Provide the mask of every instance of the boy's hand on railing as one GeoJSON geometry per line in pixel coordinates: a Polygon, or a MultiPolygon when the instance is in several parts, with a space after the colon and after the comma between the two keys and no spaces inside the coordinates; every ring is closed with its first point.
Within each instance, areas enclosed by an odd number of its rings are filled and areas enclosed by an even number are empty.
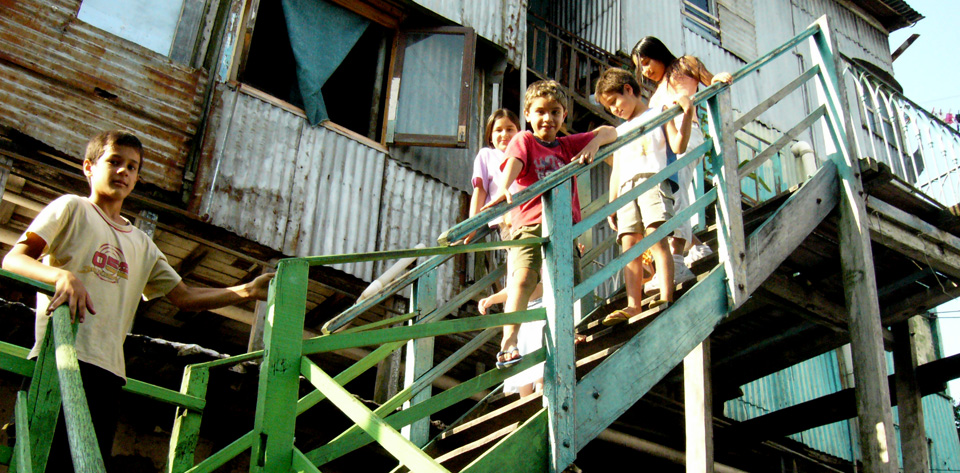
{"type": "Polygon", "coordinates": [[[92,314],[96,314],[91,297],[85,287],[73,273],[68,271],[63,271],[61,275],[56,279],[55,286],[55,291],[46,310],[46,315],[51,315],[56,308],[64,304],[68,304],[71,317],[71,322],[84,322],[87,311],[92,314]]]}
{"type": "Polygon", "coordinates": [[[712,80],[710,85],[712,85],[719,82],[732,83],[732,79],[733,79],[731,74],[727,72],[720,72],[713,76],[712,80]]]}
{"type": "Polygon", "coordinates": [[[249,300],[258,300],[263,301],[267,300],[270,281],[273,279],[276,273],[273,272],[260,275],[251,282],[249,288],[249,300]]]}
{"type": "Polygon", "coordinates": [[[474,231],[469,234],[463,239],[463,244],[469,244],[475,236],[477,232],[475,231],[474,231]]]}
{"type": "Polygon", "coordinates": [[[600,144],[596,140],[592,140],[591,142],[586,145],[574,159],[581,164],[590,164],[595,156],[599,149],[600,144]]]}
{"type": "Polygon", "coordinates": [[[494,296],[492,296],[481,299],[478,304],[478,308],[481,315],[487,315],[489,308],[497,303],[494,299],[494,296]]]}
{"type": "Polygon", "coordinates": [[[617,214],[616,213],[609,215],[607,218],[608,223],[610,227],[614,232],[618,232],[617,221],[617,214]]]}
{"type": "Polygon", "coordinates": [[[692,102],[689,96],[683,95],[679,95],[672,103],[679,105],[685,113],[690,110],[692,110],[693,106],[692,102]]]}
{"type": "Polygon", "coordinates": [[[481,212],[488,209],[501,202],[512,203],[512,196],[508,189],[502,188],[489,202],[480,209],[481,212]]]}

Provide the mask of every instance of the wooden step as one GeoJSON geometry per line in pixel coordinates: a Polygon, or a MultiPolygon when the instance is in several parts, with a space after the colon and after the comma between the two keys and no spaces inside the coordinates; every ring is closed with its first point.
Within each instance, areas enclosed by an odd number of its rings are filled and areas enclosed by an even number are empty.
{"type": "Polygon", "coordinates": [[[443,431],[424,451],[451,471],[458,471],[478,457],[486,450],[486,446],[491,445],[514,430],[542,408],[542,393],[537,393],[523,398],[510,395],[514,400],[508,404],[467,422],[462,423],[443,431]]]}

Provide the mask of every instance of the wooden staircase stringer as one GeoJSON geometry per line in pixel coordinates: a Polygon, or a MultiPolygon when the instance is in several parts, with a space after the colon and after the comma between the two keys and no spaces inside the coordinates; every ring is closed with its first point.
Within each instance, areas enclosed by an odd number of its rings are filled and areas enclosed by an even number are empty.
{"type": "MultiPolygon", "coordinates": [[[[682,361],[687,354],[707,337],[732,308],[727,306],[725,283],[726,274],[722,266],[716,268],[667,311],[580,381],[576,389],[577,451],[581,449],[623,413],[682,361]],[[623,383],[622,379],[636,379],[634,383],[623,383]]],[[[751,294],[802,242],[833,209],[839,201],[839,179],[835,165],[828,161],[822,168],[785,202],[771,217],[748,237],[746,242],[747,294],[751,294]]]]}

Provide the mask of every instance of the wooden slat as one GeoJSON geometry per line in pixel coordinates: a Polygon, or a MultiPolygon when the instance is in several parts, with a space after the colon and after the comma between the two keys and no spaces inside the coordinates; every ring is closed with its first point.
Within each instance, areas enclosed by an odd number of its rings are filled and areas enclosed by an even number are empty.
{"type": "Polygon", "coordinates": [[[749,161],[741,165],[737,173],[741,179],[753,173],[761,166],[788,144],[795,140],[800,134],[808,130],[813,123],[825,114],[825,106],[821,105],[788,131],[749,161]]]}
{"type": "Polygon", "coordinates": [[[28,417],[27,397],[26,393],[22,391],[18,391],[16,395],[15,407],[16,431],[16,438],[21,439],[15,443],[15,450],[16,462],[19,467],[15,470],[19,473],[33,473],[31,457],[29,424],[28,417]]]}
{"type": "Polygon", "coordinates": [[[491,473],[508,471],[514,473],[540,473],[548,470],[548,447],[546,442],[548,417],[546,409],[542,409],[539,414],[531,418],[519,428],[499,441],[493,448],[463,469],[461,473],[491,473]]]}
{"type": "MultiPolygon", "coordinates": [[[[196,446],[198,442],[202,411],[178,407],[175,415],[168,452],[168,473],[182,473],[194,466],[196,446]]],[[[205,398],[209,376],[209,370],[203,367],[187,366],[184,370],[181,386],[181,392],[192,397],[205,398]]]]}
{"type": "Polygon", "coordinates": [[[543,320],[546,316],[546,309],[534,309],[504,314],[498,314],[399,327],[366,332],[327,335],[303,341],[303,351],[305,355],[347,348],[377,345],[384,343],[410,340],[418,338],[431,337],[456,333],[480,330],[492,327],[543,320]]]}
{"type": "Polygon", "coordinates": [[[324,393],[331,402],[356,424],[360,426],[383,447],[402,463],[406,465],[412,470],[420,472],[426,472],[449,473],[446,469],[441,466],[398,432],[381,418],[373,414],[373,412],[305,356],[301,362],[301,372],[308,381],[324,393]]]}
{"type": "Polygon", "coordinates": [[[814,65],[774,94],[743,115],[734,122],[733,129],[737,131],[741,130],[746,124],[751,122],[757,118],[767,110],[805,83],[820,71],[819,66],[814,65]]]}

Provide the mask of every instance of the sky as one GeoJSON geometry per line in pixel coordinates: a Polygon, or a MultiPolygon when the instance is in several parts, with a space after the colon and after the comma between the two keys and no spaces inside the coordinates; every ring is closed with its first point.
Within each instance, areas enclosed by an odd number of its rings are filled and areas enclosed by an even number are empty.
{"type": "MultiPolygon", "coordinates": [[[[914,26],[898,30],[890,34],[890,50],[894,51],[913,33],[921,35],[894,63],[895,77],[904,89],[904,95],[926,109],[947,110],[952,113],[960,111],[960,66],[958,50],[960,46],[960,36],[955,28],[960,24],[960,3],[956,0],[905,0],[909,5],[925,17],[914,26]]],[[[960,298],[938,307],[941,336],[945,356],[960,353],[960,298]]],[[[960,379],[949,382],[949,388],[956,404],[960,399],[960,379]]]]}

